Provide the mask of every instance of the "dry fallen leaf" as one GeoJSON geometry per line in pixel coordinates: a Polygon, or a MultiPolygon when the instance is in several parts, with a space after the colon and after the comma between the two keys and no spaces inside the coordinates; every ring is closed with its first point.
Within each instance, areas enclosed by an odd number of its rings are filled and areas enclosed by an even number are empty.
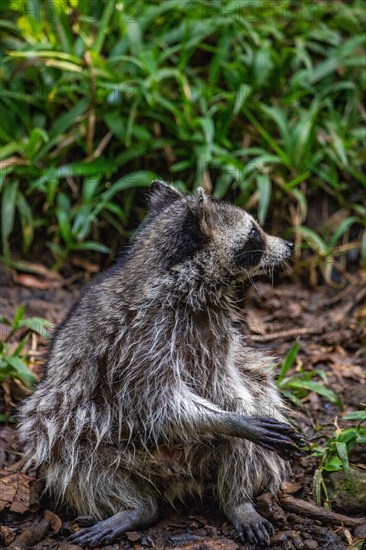
{"type": "Polygon", "coordinates": [[[6,472],[2,471],[0,481],[0,511],[8,507],[12,512],[23,513],[35,508],[33,507],[38,504],[37,483],[35,479],[19,472],[9,474],[6,472]]]}
{"type": "Polygon", "coordinates": [[[28,288],[38,289],[42,290],[52,288],[58,288],[63,285],[63,281],[57,280],[41,279],[32,275],[28,274],[21,274],[16,276],[16,282],[21,285],[28,288]]]}
{"type": "Polygon", "coordinates": [[[62,521],[59,516],[49,510],[45,510],[44,514],[44,518],[49,521],[49,525],[54,534],[58,533],[60,530],[62,525],[62,521]]]}

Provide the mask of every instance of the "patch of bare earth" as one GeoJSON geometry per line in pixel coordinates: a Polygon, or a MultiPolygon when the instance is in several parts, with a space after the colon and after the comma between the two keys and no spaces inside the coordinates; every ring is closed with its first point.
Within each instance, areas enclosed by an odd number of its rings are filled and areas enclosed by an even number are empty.
{"type": "MultiPolygon", "coordinates": [[[[364,280],[360,274],[356,283],[340,289],[325,287],[310,289],[297,283],[282,282],[278,287],[262,281],[248,291],[243,315],[248,342],[283,359],[297,338],[302,342],[298,358],[290,373],[295,374],[301,370],[322,369],[327,373],[328,386],[340,396],[344,406],[343,411],[312,391],[303,399],[301,408],[292,407],[292,418],[311,440],[322,444],[335,430],[335,420],[342,427],[341,414],[359,409],[366,400],[364,364],[366,360],[359,342],[365,342],[366,290],[364,280]]],[[[53,502],[44,497],[40,500],[41,484],[34,471],[21,472],[22,449],[16,445],[14,424],[0,425],[0,544],[13,550],[25,548],[75,550],[80,547],[67,543],[68,536],[82,525],[82,519],[78,522],[72,512],[57,508],[53,502]]],[[[315,549],[343,550],[360,549],[366,533],[366,525],[359,518],[344,510],[339,515],[324,508],[316,507],[312,499],[312,480],[319,461],[312,457],[306,457],[293,464],[293,474],[279,499],[264,493],[256,501],[259,512],[273,523],[276,530],[270,545],[282,550],[315,549]]],[[[232,533],[232,528],[210,497],[201,502],[193,501],[176,510],[166,508],[159,523],[147,530],[127,533],[119,542],[105,548],[116,549],[143,549],[232,550],[251,547],[239,542],[232,533]]],[[[72,281],[47,284],[47,273],[41,286],[30,279],[20,280],[0,272],[0,313],[11,319],[20,303],[25,305],[25,315],[43,317],[54,323],[60,322],[78,295],[79,290],[72,281]]],[[[16,382],[5,382],[1,388],[0,413],[12,415],[25,392],[16,382]]],[[[28,347],[32,370],[39,377],[46,345],[41,337],[33,336],[28,347]]],[[[366,469],[365,453],[358,449],[350,459],[360,467],[366,469]]]]}

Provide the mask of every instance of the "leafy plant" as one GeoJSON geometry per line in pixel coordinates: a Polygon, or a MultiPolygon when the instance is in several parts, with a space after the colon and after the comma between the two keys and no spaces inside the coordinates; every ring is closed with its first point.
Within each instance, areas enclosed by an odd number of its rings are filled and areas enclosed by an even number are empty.
{"type": "Polygon", "coordinates": [[[344,3],[304,2],[299,6],[288,0],[279,3],[203,2],[177,0],[115,3],[106,0],[62,2],[15,2],[4,0],[5,18],[0,24],[2,83],[0,98],[0,191],[2,202],[1,239],[5,261],[12,247],[31,252],[37,238],[50,245],[58,268],[73,250],[83,248],[107,252],[100,244],[107,242],[113,254],[144,214],[144,187],[157,176],[174,181],[185,191],[203,184],[217,197],[235,201],[239,206],[257,208],[260,223],[273,221],[275,231],[280,233],[284,226],[292,225],[299,250],[305,247],[313,271],[332,281],[334,268],[347,269],[351,255],[366,258],[365,209],[362,205],[366,184],[363,172],[365,135],[362,98],[365,89],[362,23],[363,7],[361,0],[344,3]],[[337,233],[339,221],[329,228],[323,219],[343,212],[342,231],[337,233]],[[320,202],[325,205],[324,215],[319,209],[320,202]]]}
{"type": "Polygon", "coordinates": [[[3,316],[0,316],[0,325],[10,327],[8,334],[0,340],[0,383],[8,377],[15,378],[22,382],[24,385],[29,387],[37,381],[27,364],[26,356],[21,356],[31,332],[35,332],[48,339],[48,328],[52,325],[43,318],[33,317],[24,319],[24,306],[19,306],[12,322],[3,316]],[[13,351],[10,351],[9,343],[15,334],[22,331],[21,339],[13,351]]]}
{"type": "Polygon", "coordinates": [[[326,484],[323,474],[325,472],[331,472],[343,470],[348,472],[350,468],[350,464],[349,457],[352,450],[356,445],[366,445],[366,410],[360,410],[348,414],[343,417],[344,421],[353,421],[355,425],[349,428],[341,429],[337,426],[336,430],[332,437],[328,438],[324,446],[313,445],[313,455],[320,458],[320,465],[314,474],[313,487],[314,497],[318,505],[321,505],[323,496],[328,500],[326,484]]]}
{"type": "Polygon", "coordinates": [[[329,401],[337,405],[341,404],[338,396],[329,388],[323,385],[327,383],[326,373],[320,369],[306,371],[301,367],[296,370],[297,374],[287,376],[288,372],[294,364],[301,346],[300,342],[296,341],[288,352],[284,361],[280,366],[279,372],[277,378],[277,385],[283,395],[297,405],[301,407],[301,401],[308,393],[312,391],[324,397],[329,401]],[[323,381],[317,382],[312,379],[317,375],[323,381]]]}

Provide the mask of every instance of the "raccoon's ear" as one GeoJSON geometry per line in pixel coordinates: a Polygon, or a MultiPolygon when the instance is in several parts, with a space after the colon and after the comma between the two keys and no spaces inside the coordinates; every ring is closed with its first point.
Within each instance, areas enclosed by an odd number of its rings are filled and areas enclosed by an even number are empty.
{"type": "Polygon", "coordinates": [[[152,212],[157,212],[165,208],[170,205],[177,200],[182,197],[182,194],[177,191],[172,187],[164,182],[162,181],[156,180],[151,183],[150,188],[149,207],[152,212]]]}
{"type": "Polygon", "coordinates": [[[193,206],[191,209],[197,220],[200,228],[203,233],[208,237],[212,236],[213,231],[214,227],[212,207],[211,201],[203,188],[199,187],[196,192],[195,197],[194,195],[195,201],[193,206]]]}

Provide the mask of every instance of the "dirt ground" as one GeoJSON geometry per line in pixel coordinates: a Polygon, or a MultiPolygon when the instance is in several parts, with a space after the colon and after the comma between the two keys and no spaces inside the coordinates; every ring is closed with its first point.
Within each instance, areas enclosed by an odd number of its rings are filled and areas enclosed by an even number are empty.
{"type": "MultiPolygon", "coordinates": [[[[275,283],[259,282],[248,293],[243,311],[248,342],[283,359],[297,338],[302,343],[297,360],[290,373],[297,374],[300,370],[323,369],[327,376],[327,386],[337,393],[343,404],[343,410],[312,391],[303,399],[301,407],[292,406],[292,421],[300,427],[312,442],[323,443],[334,431],[337,417],[339,426],[343,425],[340,417],[345,413],[359,409],[366,401],[365,373],[362,367],[366,362],[359,342],[365,342],[365,279],[359,274],[353,283],[341,289],[327,287],[309,288],[301,284],[283,280],[275,283]]],[[[77,550],[78,546],[68,544],[67,539],[84,521],[77,522],[73,512],[58,508],[44,496],[38,504],[40,490],[35,479],[35,472],[20,473],[21,450],[15,441],[14,423],[0,425],[0,511],[0,545],[13,549],[24,548],[77,550]],[[6,495],[18,493],[13,502],[6,495]]],[[[117,549],[154,549],[227,550],[254,548],[238,541],[232,532],[232,528],[215,504],[214,499],[209,496],[201,501],[189,502],[175,510],[165,509],[158,524],[145,531],[128,533],[117,543],[104,548],[117,549]]],[[[270,545],[282,550],[305,549],[354,550],[363,548],[362,538],[366,536],[366,525],[355,526],[307,517],[301,507],[295,513],[282,497],[280,501],[267,493],[257,498],[257,510],[272,522],[276,531],[270,545]]],[[[11,319],[20,304],[24,304],[26,317],[36,316],[45,318],[54,323],[60,322],[71,305],[76,300],[80,289],[91,275],[83,270],[66,280],[26,275],[13,271],[7,274],[0,270],[0,313],[11,319]]],[[[283,491],[296,502],[312,502],[312,480],[319,463],[317,458],[308,456],[292,464],[293,474],[283,491]]],[[[24,393],[18,384],[6,382],[2,384],[0,398],[0,413],[13,415],[24,393]]],[[[46,344],[41,337],[33,336],[28,345],[32,371],[39,377],[46,344]]],[[[358,449],[351,457],[352,461],[366,468],[365,451],[358,449]]],[[[353,517],[345,508],[341,513],[353,517]]]]}

